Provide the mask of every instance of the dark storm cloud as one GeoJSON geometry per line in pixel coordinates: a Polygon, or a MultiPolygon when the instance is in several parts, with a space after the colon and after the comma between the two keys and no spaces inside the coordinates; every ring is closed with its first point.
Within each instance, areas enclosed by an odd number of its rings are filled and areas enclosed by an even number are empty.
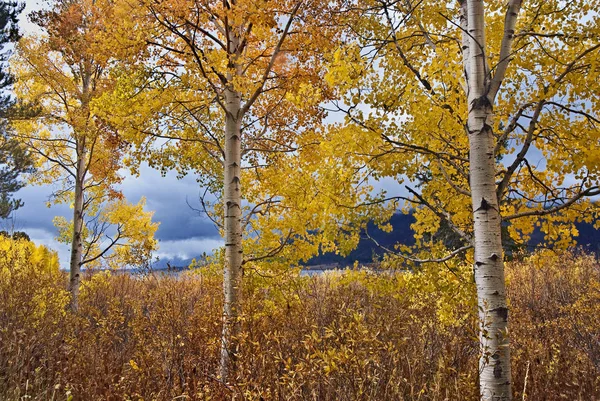
{"type": "Polygon", "coordinates": [[[156,237],[164,241],[173,241],[194,238],[210,238],[215,239],[220,237],[218,231],[207,217],[198,211],[191,208],[199,206],[198,196],[201,188],[191,175],[178,180],[174,174],[169,174],[165,177],[161,176],[159,172],[144,165],[138,177],[127,176],[122,186],[123,193],[130,202],[137,202],[142,196],[146,197],[146,210],[154,211],[153,221],[161,222],[156,237]]]}
{"type": "Polygon", "coordinates": [[[15,196],[23,201],[25,205],[16,211],[12,217],[11,221],[14,225],[14,230],[21,230],[25,228],[35,228],[53,232],[55,229],[52,221],[54,217],[58,215],[72,218],[72,211],[68,204],[54,205],[48,208],[47,204],[51,194],[55,188],[51,185],[38,187],[32,186],[27,186],[20,190],[15,196]]]}
{"type": "MultiPolygon", "coordinates": [[[[193,206],[198,206],[199,185],[192,176],[178,180],[174,173],[163,177],[155,170],[143,165],[139,177],[134,177],[127,174],[120,188],[129,202],[136,203],[143,197],[147,198],[145,210],[154,212],[153,221],[161,223],[155,237],[159,240],[159,250],[156,254],[162,259],[190,259],[198,256],[205,252],[210,253],[222,243],[218,231],[209,219],[189,206],[188,202],[193,206]]],[[[54,188],[50,186],[27,186],[16,194],[25,202],[25,206],[18,210],[11,221],[4,222],[4,229],[22,230],[28,233],[34,242],[46,245],[58,251],[63,267],[68,259],[68,245],[55,242],[56,230],[52,221],[55,216],[60,215],[72,219],[72,210],[68,204],[54,205],[49,209],[46,204],[54,188]]]]}
{"type": "MultiPolygon", "coordinates": [[[[139,177],[126,176],[121,188],[128,201],[136,204],[142,197],[146,197],[146,210],[154,212],[153,220],[161,223],[157,235],[158,239],[171,241],[196,237],[219,238],[219,234],[211,221],[200,212],[191,208],[188,203],[193,206],[198,206],[198,200],[199,188],[193,177],[186,177],[181,180],[176,179],[175,174],[163,177],[156,171],[148,167],[143,167],[139,177]]],[[[15,228],[28,227],[50,231],[54,231],[52,220],[55,216],[60,215],[71,218],[72,211],[68,204],[54,205],[50,208],[45,205],[52,191],[52,186],[28,186],[18,192],[17,196],[25,202],[25,206],[18,210],[15,216],[15,228]]]]}

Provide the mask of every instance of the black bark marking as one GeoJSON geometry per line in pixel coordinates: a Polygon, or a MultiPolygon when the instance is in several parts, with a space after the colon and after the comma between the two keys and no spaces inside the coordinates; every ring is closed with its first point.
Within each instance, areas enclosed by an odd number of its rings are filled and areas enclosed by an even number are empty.
{"type": "Polygon", "coordinates": [[[496,253],[493,253],[490,257],[491,260],[495,262],[496,261],[500,258],[499,257],[496,253]]]}
{"type": "Polygon", "coordinates": [[[479,267],[486,264],[486,263],[480,261],[476,261],[475,264],[475,266],[479,267]]]}
{"type": "Polygon", "coordinates": [[[481,210],[486,211],[487,211],[494,208],[492,206],[485,198],[482,198],[480,206],[475,210],[476,212],[481,210]]]}
{"type": "Polygon", "coordinates": [[[493,373],[495,378],[498,379],[502,377],[502,367],[500,363],[496,363],[494,367],[493,373]]]}
{"type": "Polygon", "coordinates": [[[477,98],[472,101],[472,107],[475,109],[492,108],[492,105],[490,101],[487,96],[488,95],[484,95],[478,98],[477,98]]]}
{"type": "Polygon", "coordinates": [[[508,308],[504,307],[500,307],[490,310],[490,312],[496,313],[498,317],[500,317],[505,323],[508,319],[508,308]]]}

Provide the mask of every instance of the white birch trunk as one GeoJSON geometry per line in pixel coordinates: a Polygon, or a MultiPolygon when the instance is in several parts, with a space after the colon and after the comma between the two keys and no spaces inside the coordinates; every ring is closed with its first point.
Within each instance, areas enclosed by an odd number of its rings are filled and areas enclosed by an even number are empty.
{"type": "Polygon", "coordinates": [[[501,219],[496,192],[493,126],[493,109],[488,95],[490,79],[485,52],[485,43],[484,5],[483,0],[462,0],[467,2],[468,50],[467,68],[468,102],[469,106],[468,121],[468,131],[470,147],[470,181],[473,211],[475,256],[474,273],[477,290],[480,326],[480,359],[479,363],[480,381],[480,399],[487,401],[504,401],[511,400],[511,381],[509,341],[507,329],[508,325],[508,310],[506,301],[503,253],[501,237],[501,219]]]}
{"type": "Polygon", "coordinates": [[[231,89],[227,89],[225,93],[226,118],[225,129],[224,194],[224,221],[225,243],[224,279],[223,283],[224,295],[223,320],[222,340],[220,370],[221,379],[225,382],[230,380],[230,375],[234,370],[238,346],[237,337],[240,331],[239,315],[241,304],[242,242],[242,211],[241,206],[242,198],[240,181],[241,165],[241,94],[231,89]]]}
{"type": "Polygon", "coordinates": [[[241,174],[241,150],[242,120],[252,105],[264,90],[264,86],[279,54],[283,43],[290,30],[292,22],[302,3],[300,0],[294,7],[283,30],[259,85],[242,106],[242,95],[236,88],[235,78],[244,77],[244,69],[239,59],[244,50],[244,43],[239,38],[250,33],[251,25],[234,27],[228,26],[226,30],[227,34],[228,70],[225,81],[226,83],[224,93],[225,131],[224,184],[223,189],[225,245],[224,278],[224,292],[223,323],[220,370],[221,381],[227,382],[235,380],[236,361],[239,350],[238,338],[241,331],[240,314],[241,310],[243,249],[241,174]]]}
{"type": "Polygon", "coordinates": [[[70,273],[69,290],[71,294],[71,309],[76,313],[79,308],[79,295],[81,267],[83,248],[83,217],[84,195],[83,187],[84,183],[85,155],[85,151],[83,146],[78,146],[77,153],[77,161],[75,185],[73,221],[73,228],[71,246],[70,273]]]}
{"type": "MultiPolygon", "coordinates": [[[[74,201],[73,228],[71,246],[70,273],[69,290],[71,294],[71,309],[76,313],[79,308],[79,291],[81,279],[81,271],[83,250],[84,202],[84,185],[85,181],[87,164],[86,160],[87,155],[85,134],[76,141],[76,158],[74,201]]],[[[91,74],[86,71],[82,76],[82,90],[81,107],[87,114],[89,119],[89,91],[91,74]]]]}

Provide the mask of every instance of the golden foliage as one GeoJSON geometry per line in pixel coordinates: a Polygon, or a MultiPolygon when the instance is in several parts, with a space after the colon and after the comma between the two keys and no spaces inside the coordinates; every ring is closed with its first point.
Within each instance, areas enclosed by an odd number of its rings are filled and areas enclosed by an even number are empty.
{"type": "MultiPolygon", "coordinates": [[[[594,221],[599,212],[598,205],[589,199],[599,191],[598,152],[600,141],[598,126],[600,107],[598,95],[598,18],[593,10],[599,6],[598,1],[577,1],[566,3],[557,0],[524,2],[518,17],[505,78],[493,105],[497,194],[503,218],[511,223],[507,237],[517,243],[526,243],[536,226],[545,234],[545,242],[564,249],[573,244],[576,221],[594,221]]],[[[469,177],[469,141],[465,130],[468,108],[462,36],[459,20],[459,3],[433,1],[390,3],[366,0],[358,4],[364,12],[352,22],[358,34],[353,38],[368,56],[368,67],[353,86],[336,85],[340,90],[345,89],[345,103],[349,105],[348,125],[359,123],[382,136],[380,150],[374,153],[369,143],[363,152],[371,167],[382,176],[403,177],[414,184],[407,207],[419,208],[413,228],[419,241],[435,234],[445,219],[468,236],[473,232],[469,177]]],[[[489,67],[490,80],[495,75],[499,67],[507,1],[487,1],[486,5],[485,62],[489,67]]],[[[342,72],[357,65],[349,56],[342,64],[342,72]]],[[[339,68],[334,61],[330,75],[334,75],[339,68]]]]}
{"type": "Polygon", "coordinates": [[[16,274],[29,269],[50,274],[57,274],[59,269],[59,263],[57,253],[42,245],[37,246],[33,242],[23,239],[12,239],[4,235],[0,235],[0,271],[4,274],[16,274]]]}
{"type": "MultiPolygon", "coordinates": [[[[413,273],[371,272],[363,270],[332,272],[310,277],[289,276],[270,278],[250,272],[244,288],[240,364],[237,377],[231,385],[222,385],[214,375],[218,365],[220,342],[222,293],[218,266],[205,266],[176,278],[156,275],[135,276],[100,273],[83,280],[80,312],[76,316],[66,308],[65,278],[55,266],[51,272],[27,263],[23,251],[10,259],[21,267],[18,274],[0,276],[0,393],[12,400],[27,396],[34,400],[171,400],[176,397],[193,400],[459,400],[476,400],[477,358],[478,352],[474,286],[469,268],[457,265],[426,265],[413,273]]],[[[561,400],[599,400],[598,336],[600,332],[597,316],[600,311],[600,265],[590,256],[538,254],[507,266],[512,325],[514,382],[515,396],[521,399],[527,370],[526,399],[561,400]]],[[[11,267],[3,263],[2,272],[11,267]]]]}

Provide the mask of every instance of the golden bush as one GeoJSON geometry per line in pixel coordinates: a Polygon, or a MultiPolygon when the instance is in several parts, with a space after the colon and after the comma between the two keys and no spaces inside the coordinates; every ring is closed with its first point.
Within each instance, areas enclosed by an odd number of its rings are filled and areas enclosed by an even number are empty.
{"type": "MultiPolygon", "coordinates": [[[[308,277],[289,275],[263,275],[250,271],[244,293],[243,331],[236,379],[230,384],[222,384],[215,375],[219,358],[222,292],[218,266],[207,266],[178,277],[149,275],[143,276],[99,273],[85,279],[82,287],[80,312],[76,315],[67,310],[66,274],[60,272],[53,255],[30,243],[0,244],[1,259],[0,292],[0,392],[2,400],[325,400],[477,400],[477,341],[475,295],[470,267],[458,264],[426,265],[412,273],[349,270],[308,277]]],[[[538,254],[507,265],[511,311],[511,331],[516,399],[543,400],[599,400],[600,264],[591,256],[538,254]]]]}

